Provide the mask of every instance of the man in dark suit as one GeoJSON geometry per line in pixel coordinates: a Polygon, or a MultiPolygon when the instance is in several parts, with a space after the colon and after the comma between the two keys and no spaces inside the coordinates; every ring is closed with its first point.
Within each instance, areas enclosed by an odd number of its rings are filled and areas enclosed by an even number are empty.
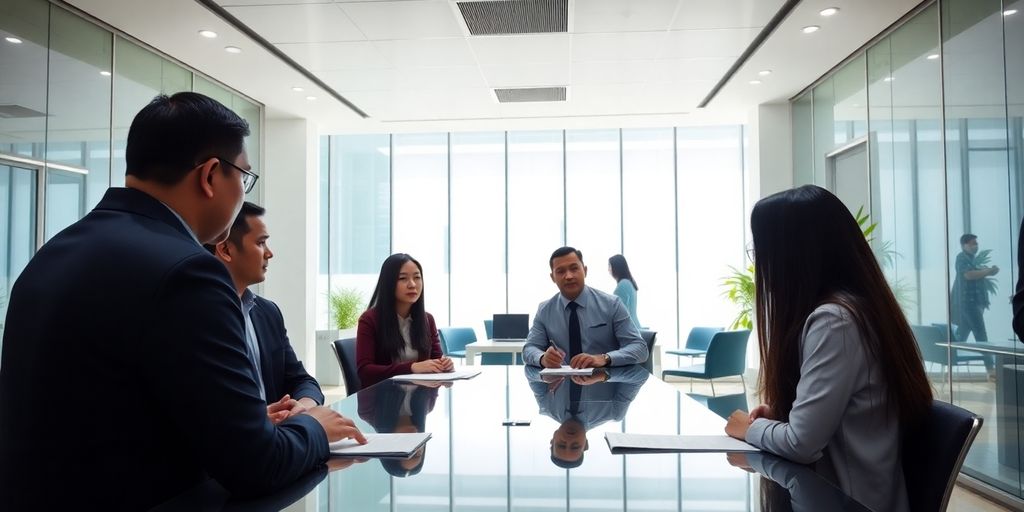
{"type": "Polygon", "coordinates": [[[62,510],[67,509],[142,510],[163,502],[212,477],[234,494],[257,494],[280,488],[323,464],[329,455],[328,442],[348,437],[366,441],[349,419],[320,406],[275,425],[269,420],[246,356],[243,317],[227,269],[201,246],[224,239],[246,192],[256,180],[242,142],[249,129],[245,121],[216,101],[192,92],[156,98],[133,119],[126,144],[126,188],[110,188],[93,211],[48,241],[27,265],[11,291],[0,365],[0,510],[62,510]]]}
{"type": "Polygon", "coordinates": [[[246,338],[248,353],[264,398],[268,404],[268,413],[275,422],[323,404],[324,397],[316,380],[307,373],[289,343],[281,311],[275,303],[253,293],[249,287],[265,280],[267,269],[273,254],[268,244],[269,234],[262,218],[266,209],[249,202],[244,202],[240,212],[233,222],[228,240],[206,247],[222,261],[228,270],[241,302],[246,326],[246,338]]]}

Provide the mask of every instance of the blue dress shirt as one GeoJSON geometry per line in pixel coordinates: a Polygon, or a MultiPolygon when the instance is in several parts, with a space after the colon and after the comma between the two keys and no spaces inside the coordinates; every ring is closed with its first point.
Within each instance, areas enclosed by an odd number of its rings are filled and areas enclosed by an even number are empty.
{"type": "MultiPolygon", "coordinates": [[[[577,312],[580,322],[583,352],[590,354],[608,354],[611,359],[610,365],[617,366],[643,363],[648,357],[648,349],[637,328],[625,307],[617,297],[586,286],[575,301],[579,306],[577,312]]],[[[564,364],[568,364],[569,348],[569,300],[559,293],[539,306],[523,351],[523,359],[526,364],[540,366],[540,360],[549,345],[549,340],[568,356],[564,364]]]]}
{"type": "Polygon", "coordinates": [[[614,291],[614,295],[618,297],[626,308],[635,324],[639,330],[640,324],[637,315],[637,291],[630,280],[626,279],[621,279],[618,283],[614,291]]]}

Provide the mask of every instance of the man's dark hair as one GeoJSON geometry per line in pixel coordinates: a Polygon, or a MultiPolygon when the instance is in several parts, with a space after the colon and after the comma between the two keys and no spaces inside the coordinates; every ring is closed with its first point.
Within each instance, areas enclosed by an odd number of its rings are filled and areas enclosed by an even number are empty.
{"type": "Polygon", "coordinates": [[[583,261],[583,256],[581,251],[569,246],[564,246],[554,251],[549,259],[549,268],[553,269],[553,263],[554,259],[574,253],[576,254],[582,265],[583,261]]]}
{"type": "Polygon", "coordinates": [[[180,92],[171,96],[161,95],[156,97],[136,115],[130,127],[125,154],[126,164],[126,175],[167,185],[176,184],[198,164],[211,157],[236,158],[243,150],[244,137],[250,134],[248,123],[222,104],[206,96],[191,92],[180,92]]]}
{"type": "Polygon", "coordinates": [[[971,242],[972,241],[977,239],[977,236],[973,234],[968,233],[963,235],[960,238],[960,244],[961,246],[971,242]]]}
{"type": "Polygon", "coordinates": [[[554,451],[552,448],[551,460],[553,464],[560,468],[567,469],[572,469],[578,467],[583,463],[584,456],[582,453],[578,460],[572,461],[559,458],[554,455],[554,451]]]}
{"type": "MultiPolygon", "coordinates": [[[[237,247],[240,247],[242,238],[251,230],[247,220],[250,217],[259,217],[265,215],[266,209],[250,202],[245,201],[231,226],[229,235],[227,240],[237,247]]],[[[212,244],[205,244],[204,247],[213,254],[216,254],[216,247],[212,244]]]]}

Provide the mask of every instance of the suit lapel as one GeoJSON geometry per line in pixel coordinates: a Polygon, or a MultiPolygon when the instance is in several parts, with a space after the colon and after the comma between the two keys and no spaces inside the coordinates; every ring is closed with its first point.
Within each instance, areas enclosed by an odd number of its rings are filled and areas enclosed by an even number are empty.
{"type": "Polygon", "coordinates": [[[250,316],[256,335],[261,357],[260,362],[261,370],[268,402],[273,402],[280,398],[276,385],[277,381],[273,377],[275,348],[271,342],[273,334],[267,318],[268,312],[262,307],[259,299],[257,298],[250,312],[250,316]]]}

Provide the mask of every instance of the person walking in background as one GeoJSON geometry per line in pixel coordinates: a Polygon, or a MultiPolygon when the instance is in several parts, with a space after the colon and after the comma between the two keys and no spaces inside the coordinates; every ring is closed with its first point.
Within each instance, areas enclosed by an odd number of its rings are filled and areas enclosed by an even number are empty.
{"type": "MultiPolygon", "coordinates": [[[[986,267],[978,253],[979,245],[976,235],[968,233],[961,236],[960,241],[962,251],[957,256],[955,262],[955,277],[951,295],[951,322],[957,326],[955,333],[956,341],[965,342],[973,332],[975,342],[988,342],[987,332],[983,315],[985,310],[990,306],[989,291],[986,280],[990,276],[996,275],[1000,270],[998,266],[986,267]]],[[[993,362],[991,356],[985,356],[984,363],[989,374],[990,379],[994,378],[993,362]]]]}
{"type": "Polygon", "coordinates": [[[359,378],[364,388],[396,375],[415,373],[430,373],[451,372],[454,367],[453,362],[443,355],[434,318],[425,311],[422,268],[419,262],[407,254],[401,253],[389,256],[382,265],[377,285],[371,298],[369,308],[358,321],[356,355],[359,378]]]}
{"type": "Polygon", "coordinates": [[[616,280],[617,284],[613,293],[620,299],[625,306],[635,326],[639,329],[640,325],[637,314],[637,295],[638,287],[627,262],[623,255],[618,254],[609,258],[609,273],[616,280]]]}

